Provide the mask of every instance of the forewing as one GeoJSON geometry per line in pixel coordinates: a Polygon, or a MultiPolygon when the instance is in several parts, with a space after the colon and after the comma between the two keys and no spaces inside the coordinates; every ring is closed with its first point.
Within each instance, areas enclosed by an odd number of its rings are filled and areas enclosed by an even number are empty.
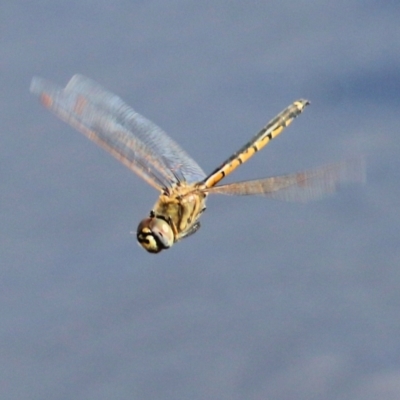
{"type": "Polygon", "coordinates": [[[271,198],[288,201],[305,202],[318,199],[324,196],[335,192],[344,184],[355,182],[365,182],[365,159],[361,157],[354,159],[340,162],[293,174],[228,184],[214,187],[205,190],[210,193],[216,193],[230,195],[263,195],[271,198]]]}
{"type": "Polygon", "coordinates": [[[39,96],[44,106],[48,108],[60,118],[84,134],[109,152],[125,165],[143,178],[150,184],[160,190],[170,187],[180,179],[190,182],[195,182],[204,178],[205,174],[195,161],[189,157],[184,150],[156,125],[136,112],[122,101],[119,97],[107,91],[95,82],[81,75],[74,75],[64,89],[46,80],[39,78],[33,78],[30,91],[39,96]]]}

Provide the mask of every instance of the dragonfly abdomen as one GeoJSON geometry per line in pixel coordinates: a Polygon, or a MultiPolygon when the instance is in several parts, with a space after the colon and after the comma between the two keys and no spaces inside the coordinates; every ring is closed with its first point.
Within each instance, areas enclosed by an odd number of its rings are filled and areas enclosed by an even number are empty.
{"type": "Polygon", "coordinates": [[[209,188],[215,185],[226,176],[235,170],[239,166],[251,158],[254,154],[260,150],[281,133],[304,109],[309,104],[309,101],[301,99],[294,102],[274,118],[259,132],[247,143],[210,174],[204,181],[205,187],[209,188]]]}

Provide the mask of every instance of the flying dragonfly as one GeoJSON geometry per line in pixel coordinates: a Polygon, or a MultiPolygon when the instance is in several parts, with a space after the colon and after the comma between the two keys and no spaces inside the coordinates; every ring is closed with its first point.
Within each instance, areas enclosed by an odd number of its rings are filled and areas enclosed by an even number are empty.
{"type": "Polygon", "coordinates": [[[207,176],[201,168],[181,147],[156,125],[136,112],[123,102],[121,98],[106,90],[96,82],[81,75],[74,75],[64,88],[42,78],[33,78],[30,89],[32,93],[39,96],[41,103],[56,115],[113,155],[118,160],[160,192],[159,198],[147,217],[139,223],[136,234],[139,244],[150,253],[157,253],[169,248],[175,243],[195,233],[200,227],[199,218],[206,208],[206,199],[209,194],[242,195],[262,195],[272,198],[290,201],[306,201],[316,199],[326,194],[333,193],[342,183],[363,181],[364,177],[364,162],[362,158],[345,161],[292,174],[220,185],[217,184],[281,133],[305,108],[310,102],[302,99],[295,101],[275,117],[246,144],[207,176]]]}

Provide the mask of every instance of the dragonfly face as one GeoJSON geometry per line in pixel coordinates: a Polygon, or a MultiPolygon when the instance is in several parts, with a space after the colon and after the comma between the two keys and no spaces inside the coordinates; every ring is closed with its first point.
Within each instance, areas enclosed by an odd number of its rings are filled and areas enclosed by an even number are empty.
{"type": "Polygon", "coordinates": [[[307,100],[298,100],[294,102],[274,118],[247,143],[207,176],[199,166],[184,150],[156,125],[131,109],[117,96],[107,91],[97,83],[81,75],[74,75],[65,88],[40,78],[33,78],[30,90],[40,98],[43,105],[111,154],[122,163],[159,191],[160,195],[148,218],[143,219],[137,228],[137,239],[141,246],[152,254],[169,248],[176,242],[196,232],[200,226],[198,219],[205,209],[205,201],[208,194],[251,195],[262,195],[283,200],[296,201],[308,201],[333,192],[343,183],[363,181],[365,177],[365,165],[362,157],[297,173],[222,185],[217,185],[221,180],[250,158],[277,136],[300,114],[309,103],[307,100]]]}
{"type": "Polygon", "coordinates": [[[174,242],[174,234],[172,229],[170,225],[163,219],[155,216],[151,216],[151,217],[143,219],[138,226],[137,231],[137,239],[140,245],[146,250],[151,253],[158,253],[163,250],[170,248],[174,242]]]}

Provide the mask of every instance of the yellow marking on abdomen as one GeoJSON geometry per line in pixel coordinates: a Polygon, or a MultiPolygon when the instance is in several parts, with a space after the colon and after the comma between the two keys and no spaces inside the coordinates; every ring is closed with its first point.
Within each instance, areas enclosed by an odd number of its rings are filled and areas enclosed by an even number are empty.
{"type": "Polygon", "coordinates": [[[226,176],[235,170],[239,166],[251,158],[254,154],[260,150],[281,133],[304,109],[309,103],[307,100],[303,100],[301,99],[293,103],[274,118],[258,133],[247,143],[240,149],[230,157],[208,176],[202,183],[208,188],[215,185],[226,176]]]}

